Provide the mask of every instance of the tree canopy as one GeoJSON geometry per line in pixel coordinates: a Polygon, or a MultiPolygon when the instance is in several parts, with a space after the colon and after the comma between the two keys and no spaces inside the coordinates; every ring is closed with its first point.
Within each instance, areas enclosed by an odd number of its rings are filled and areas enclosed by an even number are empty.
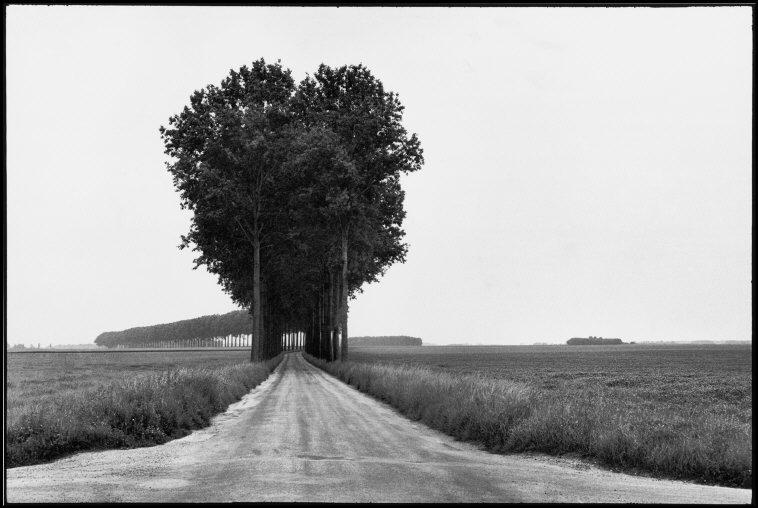
{"type": "Polygon", "coordinates": [[[404,261],[408,246],[403,242],[404,197],[399,175],[418,170],[423,164],[422,148],[415,134],[408,134],[402,123],[403,108],[396,93],[385,91],[383,85],[363,64],[332,68],[323,64],[296,86],[289,70],[261,59],[230,73],[219,85],[209,85],[191,94],[189,103],[160,130],[166,153],[172,160],[166,164],[184,207],[194,212],[189,232],[182,237],[181,248],[190,247],[199,254],[194,267],[206,266],[236,303],[250,310],[254,340],[250,359],[259,360],[279,353],[281,334],[296,331],[305,332],[307,352],[326,359],[346,358],[348,301],[365,283],[376,281],[392,263],[404,261]]]}

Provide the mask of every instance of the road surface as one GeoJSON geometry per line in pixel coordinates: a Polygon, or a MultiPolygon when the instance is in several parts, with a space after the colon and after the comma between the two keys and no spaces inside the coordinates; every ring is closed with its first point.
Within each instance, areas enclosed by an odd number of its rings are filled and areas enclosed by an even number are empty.
{"type": "Polygon", "coordinates": [[[47,464],[7,469],[7,497],[9,502],[85,502],[108,501],[131,502],[279,501],[434,502],[600,502],[751,503],[752,491],[652,479],[610,472],[576,461],[540,456],[490,454],[407,419],[388,406],[361,393],[306,362],[300,354],[287,354],[280,365],[266,381],[214,419],[211,426],[163,445],[145,448],[81,453],[47,464]]]}

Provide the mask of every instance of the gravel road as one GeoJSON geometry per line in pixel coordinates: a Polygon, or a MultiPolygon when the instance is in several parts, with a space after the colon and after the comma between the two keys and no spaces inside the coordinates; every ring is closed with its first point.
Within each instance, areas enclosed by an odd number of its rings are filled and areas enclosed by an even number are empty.
{"type": "Polygon", "coordinates": [[[541,456],[491,454],[404,418],[388,406],[365,395],[307,363],[299,353],[288,354],[269,379],[213,420],[212,426],[163,445],[146,448],[81,453],[48,464],[8,469],[6,491],[8,502],[96,502],[317,501],[336,502],[564,502],[751,503],[752,491],[652,479],[605,471],[579,461],[541,456]]]}

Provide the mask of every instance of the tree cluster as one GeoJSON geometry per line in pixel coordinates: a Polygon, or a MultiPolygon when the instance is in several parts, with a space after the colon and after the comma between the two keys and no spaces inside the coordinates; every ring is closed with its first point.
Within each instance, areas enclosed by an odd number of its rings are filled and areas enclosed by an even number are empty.
{"type": "Polygon", "coordinates": [[[618,338],[608,338],[596,337],[592,336],[588,338],[572,338],[567,341],[567,345],[616,345],[623,344],[622,340],[618,338]]]}
{"type": "Polygon", "coordinates": [[[250,333],[252,322],[250,315],[246,311],[240,310],[220,315],[210,315],[168,323],[132,328],[120,331],[105,332],[98,335],[95,341],[96,345],[110,347],[147,347],[161,343],[167,343],[176,347],[183,347],[198,344],[198,340],[203,343],[218,342],[222,337],[237,336],[250,333]]]}
{"type": "Polygon", "coordinates": [[[381,83],[363,64],[332,68],[322,64],[315,73],[296,85],[289,70],[261,59],[230,73],[218,86],[210,85],[191,94],[189,104],[160,129],[166,154],[173,159],[166,165],[180,194],[182,207],[193,211],[190,229],[180,245],[198,252],[194,268],[203,265],[217,276],[224,290],[252,315],[251,360],[256,361],[279,354],[283,334],[303,334],[307,352],[324,359],[347,359],[348,301],[365,283],[377,280],[392,263],[404,261],[408,246],[403,243],[404,196],[399,175],[418,170],[423,163],[422,149],[415,134],[409,135],[402,124],[403,107],[395,93],[386,91],[381,83]]]}

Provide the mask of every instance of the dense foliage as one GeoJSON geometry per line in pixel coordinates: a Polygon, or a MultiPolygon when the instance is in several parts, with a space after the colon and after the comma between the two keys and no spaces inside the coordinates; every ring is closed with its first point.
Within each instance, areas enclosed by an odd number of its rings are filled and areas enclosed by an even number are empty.
{"type": "Polygon", "coordinates": [[[375,281],[392,263],[405,260],[403,193],[399,180],[400,174],[418,170],[424,161],[418,139],[401,125],[403,109],[396,94],[384,90],[383,84],[362,65],[334,68],[324,65],[296,86],[289,70],[261,59],[228,74],[219,86],[210,85],[191,94],[190,104],[160,129],[166,152],[173,160],[166,165],[180,194],[182,207],[193,211],[192,226],[180,245],[198,251],[195,268],[204,264],[236,302],[251,312],[253,337],[251,356],[253,360],[271,357],[280,351],[282,334],[298,333],[305,336],[305,349],[319,358],[346,358],[348,297],[358,292],[364,283],[375,281]]]}
{"type": "Polygon", "coordinates": [[[193,344],[198,339],[205,341],[216,341],[223,337],[236,336],[243,334],[249,334],[252,328],[252,323],[249,313],[242,311],[234,311],[221,315],[211,315],[180,321],[149,326],[137,327],[119,331],[101,333],[95,340],[96,345],[111,347],[119,346],[134,347],[144,347],[152,344],[167,343],[179,347],[193,344]]]}

